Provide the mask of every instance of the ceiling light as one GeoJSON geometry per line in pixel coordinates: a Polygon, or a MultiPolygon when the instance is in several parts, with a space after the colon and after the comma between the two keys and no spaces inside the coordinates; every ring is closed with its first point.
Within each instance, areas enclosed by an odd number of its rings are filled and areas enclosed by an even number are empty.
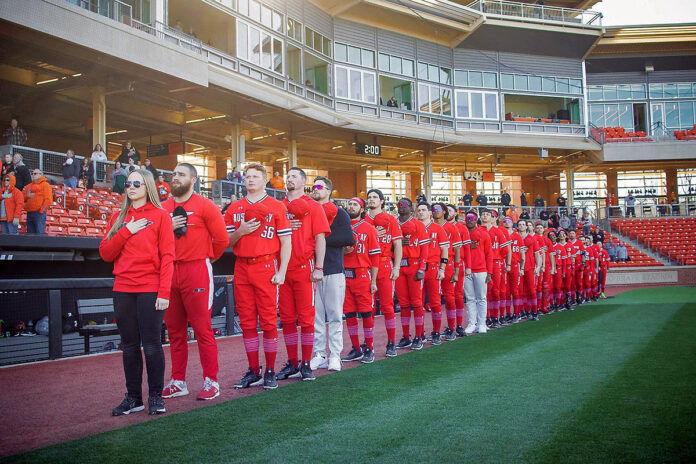
{"type": "Polygon", "coordinates": [[[125,130],[119,130],[110,132],[106,132],[105,135],[111,135],[123,133],[129,132],[128,131],[124,129],[125,130]]]}
{"type": "Polygon", "coordinates": [[[344,147],[342,146],[344,145],[337,145],[339,146],[335,146],[330,149],[334,150],[339,149],[344,147]]]}
{"type": "Polygon", "coordinates": [[[50,83],[55,82],[59,80],[58,78],[53,78],[55,79],[52,79],[36,82],[36,85],[40,85],[50,83]]]}
{"type": "Polygon", "coordinates": [[[195,123],[200,122],[218,119],[224,118],[227,116],[225,115],[217,115],[219,116],[215,116],[202,118],[191,120],[187,120],[186,123],[187,124],[195,123]]]}

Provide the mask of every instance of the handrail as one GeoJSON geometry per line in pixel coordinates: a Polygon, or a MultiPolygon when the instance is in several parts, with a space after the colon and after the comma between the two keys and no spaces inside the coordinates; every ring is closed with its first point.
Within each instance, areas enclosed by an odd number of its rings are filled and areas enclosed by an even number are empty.
{"type": "Polygon", "coordinates": [[[531,4],[511,1],[507,0],[477,0],[467,5],[467,7],[481,12],[487,15],[499,16],[511,18],[519,18],[520,20],[540,22],[551,22],[562,23],[566,25],[601,27],[603,14],[597,11],[531,4]]]}
{"type": "Polygon", "coordinates": [[[600,145],[604,145],[606,141],[605,134],[605,132],[592,123],[589,123],[590,130],[588,135],[595,141],[600,145]]]}

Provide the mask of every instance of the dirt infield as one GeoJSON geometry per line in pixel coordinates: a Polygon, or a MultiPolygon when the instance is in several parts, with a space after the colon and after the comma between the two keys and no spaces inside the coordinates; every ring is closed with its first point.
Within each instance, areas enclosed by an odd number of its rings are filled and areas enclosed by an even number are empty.
{"type": "MultiPolygon", "coordinates": [[[[0,369],[0,384],[2,388],[0,407],[4,417],[0,424],[0,457],[16,454],[33,449],[80,438],[156,418],[145,413],[137,413],[122,417],[111,417],[110,410],[121,402],[125,389],[121,352],[112,353],[13,366],[0,369]]],[[[167,414],[178,413],[232,399],[262,392],[260,387],[237,391],[232,386],[247,370],[247,362],[241,336],[217,338],[219,351],[221,395],[210,402],[195,401],[195,395],[202,386],[202,374],[196,342],[189,343],[188,396],[166,400],[167,414]]],[[[375,319],[376,360],[384,359],[386,333],[382,316],[375,319]]],[[[279,337],[279,352],[276,371],[287,361],[281,330],[279,337]]],[[[639,287],[631,286],[609,288],[608,296],[639,287]]],[[[347,330],[344,329],[344,355],[350,345],[347,330]]],[[[428,334],[432,328],[430,315],[426,313],[425,329],[428,334]]],[[[165,347],[167,368],[165,382],[169,377],[169,347],[165,347]]],[[[343,369],[357,367],[361,363],[344,363],[343,369]]],[[[315,370],[316,376],[327,375],[328,370],[315,370]]],[[[281,386],[298,380],[279,381],[281,386]]],[[[402,330],[397,327],[397,340],[402,330]]],[[[360,339],[364,339],[360,329],[360,339]]]]}

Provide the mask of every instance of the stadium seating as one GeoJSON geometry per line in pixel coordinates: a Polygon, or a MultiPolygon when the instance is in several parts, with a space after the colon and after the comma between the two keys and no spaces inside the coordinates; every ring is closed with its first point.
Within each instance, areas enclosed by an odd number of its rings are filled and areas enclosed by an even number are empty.
{"type": "Polygon", "coordinates": [[[692,239],[696,233],[696,218],[660,218],[656,219],[632,219],[612,220],[611,229],[640,242],[654,251],[659,253],[680,265],[696,265],[696,242],[692,239]]]}
{"type": "MultiPolygon", "coordinates": [[[[620,268],[643,267],[664,266],[663,263],[647,255],[642,251],[631,246],[630,244],[623,242],[627,247],[628,255],[630,260],[626,262],[610,262],[608,266],[611,268],[620,268]]],[[[605,244],[611,242],[618,244],[622,242],[619,237],[613,235],[605,231],[605,244]]]]}
{"type": "Polygon", "coordinates": [[[677,140],[686,141],[691,141],[696,140],[696,124],[694,124],[694,128],[693,129],[683,130],[676,130],[674,131],[674,135],[677,140]]]}
{"type": "Polygon", "coordinates": [[[641,142],[652,141],[644,131],[628,132],[622,127],[599,127],[599,130],[604,132],[606,143],[623,142],[641,142]]]}

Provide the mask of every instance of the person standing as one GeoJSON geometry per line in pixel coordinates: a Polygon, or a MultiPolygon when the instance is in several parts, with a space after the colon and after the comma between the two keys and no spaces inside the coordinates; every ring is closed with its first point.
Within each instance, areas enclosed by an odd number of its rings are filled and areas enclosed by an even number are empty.
{"type": "Polygon", "coordinates": [[[81,167],[79,163],[74,157],[74,152],[72,149],[68,149],[66,153],[66,159],[63,165],[62,172],[64,180],[63,183],[64,187],[73,189],[77,187],[78,178],[80,177],[81,167]]]}
{"type": "Polygon", "coordinates": [[[11,173],[14,173],[13,155],[9,153],[5,153],[2,160],[2,168],[1,177],[3,178],[11,173]]]}
{"type": "Polygon", "coordinates": [[[469,233],[464,221],[459,221],[456,208],[452,205],[448,203],[447,207],[449,214],[449,222],[455,226],[460,237],[460,262],[458,266],[458,274],[459,278],[455,285],[454,289],[456,326],[455,330],[457,337],[463,337],[466,335],[464,331],[465,302],[464,301],[464,283],[465,277],[471,274],[471,265],[470,242],[469,233]]]}
{"type": "Polygon", "coordinates": [[[283,201],[292,225],[292,252],[285,281],[279,290],[279,311],[288,360],[276,377],[280,380],[300,377],[304,381],[315,380],[310,364],[313,351],[315,313],[314,300],[315,284],[323,279],[325,251],[325,235],[331,232],[323,207],[312,198],[304,194],[306,182],[306,173],[298,167],[293,167],[288,170],[286,177],[287,196],[283,201]],[[298,360],[298,323],[300,327],[301,356],[298,360]]]}
{"type": "Polygon", "coordinates": [[[629,216],[635,217],[635,197],[633,196],[633,192],[629,190],[627,195],[625,199],[626,212],[625,215],[627,217],[631,217],[629,216]]]}
{"type": "Polygon", "coordinates": [[[487,196],[482,192],[480,192],[476,199],[477,205],[483,207],[487,206],[487,196]]]}
{"type": "MultiPolygon", "coordinates": [[[[432,206],[432,214],[434,222],[441,226],[446,235],[449,242],[447,257],[446,259],[444,276],[441,281],[442,296],[444,296],[447,322],[447,326],[441,335],[445,341],[450,341],[456,339],[456,308],[455,289],[460,279],[463,279],[463,273],[461,269],[461,252],[462,242],[460,234],[457,228],[453,223],[449,221],[450,215],[449,207],[443,203],[437,203],[432,206]]],[[[454,214],[454,207],[452,206],[453,214],[454,214]]]]}
{"type": "Polygon", "coordinates": [[[399,275],[402,252],[402,236],[397,219],[384,210],[385,201],[383,193],[377,189],[370,189],[367,195],[367,213],[364,220],[376,228],[381,249],[380,258],[380,264],[377,277],[377,293],[379,300],[379,308],[383,315],[387,336],[386,357],[393,357],[397,354],[395,342],[396,322],[394,307],[394,285],[399,275]]]}
{"type": "Polygon", "coordinates": [[[278,171],[276,171],[273,178],[271,178],[270,183],[272,188],[278,190],[285,190],[285,183],[283,178],[278,171]]]}
{"type": "Polygon", "coordinates": [[[493,269],[493,259],[490,236],[485,228],[477,225],[478,215],[472,210],[466,214],[466,226],[468,230],[470,239],[471,267],[471,274],[466,276],[464,284],[467,306],[467,314],[468,324],[465,330],[466,336],[475,333],[486,333],[487,295],[487,286],[491,280],[493,269]]]}
{"type": "Polygon", "coordinates": [[[94,185],[95,181],[95,175],[94,166],[92,162],[91,164],[89,157],[84,157],[83,162],[80,173],[80,183],[83,188],[88,189],[92,189],[94,185]]]}
{"type": "Polygon", "coordinates": [[[565,310],[571,310],[571,300],[570,296],[572,291],[574,278],[574,251],[573,247],[568,240],[568,235],[565,229],[560,229],[558,233],[558,241],[563,249],[561,252],[562,294],[562,301],[559,306],[564,304],[565,310]]]}
{"type": "Polygon", "coordinates": [[[395,289],[401,312],[402,337],[397,345],[397,349],[403,349],[410,348],[419,351],[422,347],[421,335],[423,335],[424,315],[422,292],[428,249],[424,246],[429,243],[429,238],[422,223],[412,216],[413,205],[410,199],[402,197],[397,204],[398,220],[402,235],[402,243],[403,257],[400,264],[400,272],[396,282],[395,289]],[[414,316],[415,328],[413,342],[410,337],[410,320],[412,311],[414,316]]]}
{"type": "Polygon", "coordinates": [[[626,245],[622,242],[618,245],[617,256],[618,262],[626,262],[628,258],[628,254],[626,245]]]}
{"type": "Polygon", "coordinates": [[[528,202],[526,194],[524,190],[525,189],[521,189],[520,200],[520,205],[521,207],[525,207],[528,206],[528,202]]]}
{"type": "Polygon", "coordinates": [[[197,400],[209,400],[219,396],[218,371],[218,350],[211,324],[211,315],[214,287],[212,263],[221,257],[229,244],[225,223],[216,205],[211,201],[193,192],[198,177],[195,167],[188,163],[178,163],[173,172],[172,189],[173,197],[165,201],[161,206],[171,215],[175,240],[174,272],[171,283],[170,305],[164,319],[169,333],[171,362],[171,379],[163,389],[162,396],[168,398],[187,395],[186,372],[188,357],[188,327],[190,323],[196,339],[203,373],[203,388],[197,396],[197,400]]]}
{"type": "Polygon", "coordinates": [[[102,147],[101,144],[96,144],[90,157],[93,167],[95,181],[104,181],[106,172],[106,164],[105,164],[108,160],[107,156],[102,147]]]}
{"type": "Polygon", "coordinates": [[[331,232],[326,238],[326,250],[324,262],[324,275],[321,281],[317,282],[315,304],[314,337],[314,355],[309,365],[312,370],[324,368],[334,371],[341,371],[341,352],[343,348],[343,309],[345,297],[346,285],[344,270],[344,247],[353,247],[355,242],[348,214],[343,208],[338,207],[330,200],[333,189],[332,181],[322,175],[315,178],[312,190],[312,198],[321,204],[325,211],[331,232]],[[329,350],[327,362],[327,337],[329,350]]]}
{"type": "Polygon", "coordinates": [[[490,282],[487,286],[487,316],[486,318],[487,326],[494,328],[500,327],[498,318],[499,316],[500,300],[502,287],[501,276],[504,271],[505,266],[502,258],[500,255],[500,247],[508,238],[503,236],[497,226],[490,210],[485,209],[481,211],[481,218],[482,228],[489,234],[491,247],[490,251],[492,262],[492,269],[490,282]]]}
{"type": "Polygon", "coordinates": [[[18,234],[19,221],[24,207],[24,197],[21,191],[15,187],[16,179],[14,175],[7,175],[3,178],[0,198],[0,229],[2,234],[18,234]]]}
{"type": "Polygon", "coordinates": [[[6,128],[3,134],[6,138],[6,145],[11,145],[26,146],[27,140],[28,139],[26,131],[18,124],[18,116],[12,116],[10,122],[10,126],[6,128]]]}
{"type": "Polygon", "coordinates": [[[534,202],[535,209],[535,213],[538,217],[540,211],[544,208],[545,204],[545,203],[541,195],[542,194],[537,194],[537,196],[534,202]]]}
{"type": "Polygon", "coordinates": [[[166,183],[162,174],[158,174],[156,188],[157,186],[158,195],[161,202],[165,201],[169,198],[171,190],[168,184],[166,183]]]}
{"type": "Polygon", "coordinates": [[[234,289],[244,345],[250,367],[245,375],[235,384],[235,388],[246,388],[263,384],[264,389],[277,389],[277,380],[274,370],[277,351],[277,329],[278,287],[284,283],[292,248],[291,237],[292,229],[284,204],[268,196],[265,191],[267,174],[264,165],[250,162],[245,169],[245,184],[247,195],[230,205],[224,215],[230,240],[236,257],[234,275],[234,289]],[[257,328],[258,324],[262,330],[266,370],[262,378],[259,362],[259,339],[257,328]]]}
{"type": "Polygon", "coordinates": [[[351,225],[356,244],[351,247],[346,247],[344,259],[346,280],[346,296],[343,310],[352,347],[349,353],[341,359],[346,362],[357,361],[364,363],[372,363],[374,359],[374,320],[373,316],[374,296],[377,290],[377,276],[379,267],[380,249],[376,229],[364,220],[365,210],[363,199],[355,197],[348,201],[347,210],[351,220],[351,225]],[[359,341],[358,328],[358,315],[362,320],[365,344],[361,345],[359,341]]]}
{"type": "Polygon", "coordinates": [[[522,251],[524,244],[521,236],[513,227],[513,219],[506,216],[503,220],[503,225],[509,238],[511,257],[509,270],[507,272],[507,292],[508,296],[512,301],[513,312],[510,322],[515,323],[519,322],[521,313],[524,309],[524,304],[521,289],[522,285],[521,278],[521,271],[524,267],[524,259],[525,255],[522,251]]]}
{"type": "Polygon", "coordinates": [[[465,195],[462,198],[462,202],[464,206],[471,206],[472,202],[473,202],[473,198],[469,191],[466,191],[465,195]]]}
{"type": "Polygon", "coordinates": [[[124,370],[127,392],[122,403],[112,410],[112,415],[119,416],[143,410],[142,385],[143,362],[141,352],[141,344],[145,354],[148,382],[148,412],[152,415],[166,412],[162,396],[165,362],[161,339],[161,331],[164,314],[169,305],[174,256],[174,237],[171,219],[165,210],[161,208],[151,174],[143,169],[130,174],[126,183],[127,191],[122,203],[121,211],[110,218],[106,233],[100,244],[99,250],[103,261],[114,263],[114,310],[122,345],[124,370]]]}
{"type": "Polygon", "coordinates": [[[157,170],[151,163],[150,159],[146,158],[144,162],[144,167],[152,174],[154,179],[158,179],[159,174],[157,170]]]}
{"type": "Polygon", "coordinates": [[[607,251],[602,245],[601,240],[597,244],[600,250],[599,252],[600,256],[599,260],[600,262],[599,290],[599,296],[601,299],[605,299],[606,278],[608,269],[608,264],[611,260],[607,251]]]}
{"type": "Polygon", "coordinates": [[[128,141],[122,146],[122,151],[118,159],[124,167],[125,166],[131,164],[131,159],[134,165],[137,165],[140,160],[140,154],[130,141],[128,141]]]}
{"type": "Polygon", "coordinates": [[[38,169],[34,169],[31,173],[33,182],[23,188],[24,200],[24,207],[27,212],[27,233],[43,235],[45,231],[46,212],[53,201],[53,194],[51,186],[43,175],[42,171],[38,169]]]}
{"type": "Polygon", "coordinates": [[[563,194],[561,194],[556,198],[557,206],[559,207],[558,212],[558,216],[562,216],[567,214],[567,201],[563,194]]]}
{"type": "Polygon", "coordinates": [[[518,221],[518,229],[524,245],[522,251],[525,255],[522,259],[524,264],[520,272],[522,284],[522,293],[524,300],[524,316],[529,320],[538,320],[537,309],[537,290],[536,279],[540,275],[542,263],[542,257],[539,251],[539,243],[534,237],[531,232],[533,226],[531,221],[518,221]]]}
{"type": "Polygon", "coordinates": [[[16,188],[23,191],[25,187],[33,181],[33,177],[31,176],[29,168],[23,163],[23,156],[16,152],[13,156],[13,170],[15,174],[16,178],[16,188]]]}
{"type": "Polygon", "coordinates": [[[535,237],[539,242],[540,251],[542,255],[542,271],[539,277],[537,285],[538,303],[538,310],[544,314],[548,313],[549,297],[553,283],[553,279],[556,272],[555,256],[552,253],[552,242],[548,237],[544,235],[545,228],[543,224],[537,223],[534,227],[535,237]]]}
{"type": "Polygon", "coordinates": [[[550,254],[555,263],[555,273],[551,276],[550,307],[550,312],[560,311],[562,304],[562,287],[565,274],[565,267],[567,259],[565,256],[565,247],[558,241],[558,233],[554,230],[550,230],[547,236],[551,243],[550,254]]]}
{"type": "Polygon", "coordinates": [[[573,303],[580,304],[583,302],[582,295],[584,289],[583,272],[583,268],[585,261],[584,245],[581,240],[577,239],[575,230],[571,229],[568,233],[568,237],[570,245],[572,248],[572,255],[574,263],[573,266],[574,275],[573,284],[573,291],[571,295],[573,303]]]}
{"type": "MultiPolygon", "coordinates": [[[[441,337],[440,333],[442,317],[441,299],[442,295],[441,282],[445,276],[445,272],[448,262],[448,251],[450,242],[442,226],[432,220],[432,215],[429,204],[423,202],[417,206],[416,215],[418,220],[424,225],[429,241],[426,246],[428,250],[422,295],[424,304],[426,303],[426,294],[431,313],[433,329],[431,336],[432,345],[441,345],[441,337]]],[[[438,205],[438,213],[442,213],[442,206],[438,205]]]]}
{"type": "Polygon", "coordinates": [[[504,211],[505,210],[510,206],[511,200],[511,196],[504,189],[501,195],[501,203],[504,207],[504,211]]]}

